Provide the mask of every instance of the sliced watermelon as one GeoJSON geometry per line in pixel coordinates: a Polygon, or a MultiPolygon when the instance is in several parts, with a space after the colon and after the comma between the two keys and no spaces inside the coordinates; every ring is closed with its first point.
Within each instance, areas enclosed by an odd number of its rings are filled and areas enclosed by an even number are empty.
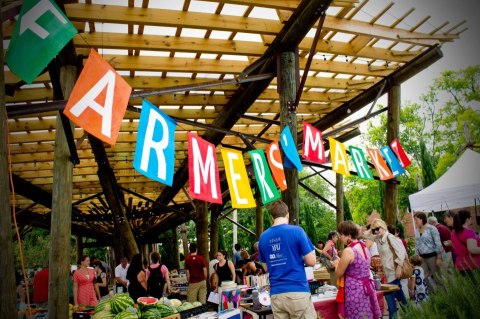
{"type": "Polygon", "coordinates": [[[153,307],[158,303],[158,299],[153,297],[140,297],[137,299],[137,303],[138,305],[140,310],[143,312],[153,307]]]}

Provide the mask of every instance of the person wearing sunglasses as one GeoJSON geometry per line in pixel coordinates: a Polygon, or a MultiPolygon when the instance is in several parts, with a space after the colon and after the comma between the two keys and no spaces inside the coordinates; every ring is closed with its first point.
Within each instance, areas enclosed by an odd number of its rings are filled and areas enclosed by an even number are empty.
{"type": "Polygon", "coordinates": [[[388,284],[398,285],[400,289],[390,294],[385,296],[387,302],[389,317],[390,319],[394,317],[397,311],[396,299],[403,305],[407,305],[407,301],[401,285],[400,279],[402,272],[403,262],[407,253],[401,241],[392,234],[388,232],[387,224],[382,220],[377,218],[372,221],[370,229],[373,240],[377,243],[377,247],[381,258],[384,274],[387,280],[388,284]],[[394,261],[394,254],[396,258],[394,261]]]}

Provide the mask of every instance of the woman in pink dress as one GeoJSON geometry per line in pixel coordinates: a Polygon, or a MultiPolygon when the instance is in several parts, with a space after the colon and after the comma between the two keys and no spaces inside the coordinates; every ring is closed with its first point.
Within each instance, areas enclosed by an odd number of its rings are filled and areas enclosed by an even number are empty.
{"type": "Polygon", "coordinates": [[[357,225],[351,221],[345,221],[339,224],[338,229],[342,243],[347,245],[342,254],[336,270],[336,275],[339,277],[344,276],[344,290],[345,294],[344,298],[345,316],[346,319],[376,319],[382,317],[376,295],[375,286],[373,281],[370,277],[370,256],[368,250],[363,242],[358,240],[359,234],[359,229],[357,225]]]}
{"type": "Polygon", "coordinates": [[[98,301],[96,295],[96,290],[98,289],[98,285],[96,283],[96,279],[95,270],[88,268],[90,264],[90,258],[84,255],[80,258],[79,263],[80,267],[76,270],[73,276],[73,297],[75,306],[80,305],[84,305],[95,306],[98,301]]]}
{"type": "Polygon", "coordinates": [[[456,258],[455,261],[455,267],[461,274],[465,275],[472,276],[475,271],[480,271],[480,252],[479,239],[476,235],[475,231],[470,228],[472,216],[470,212],[465,210],[460,210],[453,218],[454,224],[453,222],[454,229],[452,232],[451,241],[456,258]]]}

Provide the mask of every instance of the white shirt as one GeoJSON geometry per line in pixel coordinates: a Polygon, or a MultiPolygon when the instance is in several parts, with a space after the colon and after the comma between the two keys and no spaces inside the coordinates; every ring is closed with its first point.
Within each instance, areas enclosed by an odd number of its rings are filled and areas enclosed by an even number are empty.
{"type": "Polygon", "coordinates": [[[129,263],[124,269],[122,266],[122,264],[119,264],[115,269],[115,277],[118,277],[127,282],[127,287],[129,284],[129,282],[126,277],[127,276],[127,272],[129,267],[129,263]]]}
{"type": "Polygon", "coordinates": [[[215,257],[214,259],[212,259],[209,263],[209,276],[215,272],[214,267],[215,264],[219,262],[215,257]]]}

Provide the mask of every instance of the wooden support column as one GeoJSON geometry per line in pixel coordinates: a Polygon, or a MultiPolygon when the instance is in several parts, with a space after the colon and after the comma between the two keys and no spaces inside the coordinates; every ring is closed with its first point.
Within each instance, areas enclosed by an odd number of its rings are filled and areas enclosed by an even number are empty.
{"type": "Polygon", "coordinates": [[[197,250],[198,254],[202,256],[207,260],[209,260],[209,253],[208,218],[208,203],[204,201],[195,200],[196,212],[196,228],[197,246],[197,250]]]}
{"type": "Polygon", "coordinates": [[[218,249],[219,240],[218,237],[218,218],[220,211],[220,206],[218,205],[212,205],[210,223],[210,246],[209,259],[211,259],[215,258],[215,255],[218,249]]]}
{"type": "Polygon", "coordinates": [[[344,178],[342,174],[340,174],[336,173],[336,187],[335,185],[336,191],[336,220],[337,226],[342,222],[344,221],[344,193],[343,184],[344,178]]]}
{"type": "Polygon", "coordinates": [[[181,223],[181,228],[180,232],[181,236],[183,249],[184,255],[185,257],[188,253],[188,244],[187,233],[187,229],[185,223],[183,223],[182,225],[181,223]]]}
{"type": "MultiPolygon", "coordinates": [[[[0,274],[3,274],[3,278],[0,281],[0,306],[2,318],[17,318],[17,304],[15,280],[14,257],[12,238],[12,225],[10,201],[10,187],[8,169],[8,158],[7,129],[8,127],[5,103],[5,89],[4,72],[2,68],[0,72],[0,86],[3,88],[0,91],[0,249],[2,256],[0,259],[0,274]]],[[[3,33],[0,29],[0,51],[3,52],[3,33]]],[[[4,55],[2,54],[0,58],[1,65],[4,65],[4,55]]],[[[3,7],[3,1],[0,1],[0,7],[3,7]]]]}
{"type": "Polygon", "coordinates": [[[172,240],[174,244],[174,266],[176,269],[180,269],[180,257],[178,243],[179,236],[178,235],[178,227],[174,227],[172,231],[173,231],[173,235],[172,240]]]}
{"type": "MultiPolygon", "coordinates": [[[[387,131],[386,144],[388,145],[394,139],[398,137],[399,133],[400,112],[401,102],[401,85],[397,82],[391,82],[390,85],[388,97],[387,126],[387,131]]],[[[397,179],[388,180],[385,185],[385,222],[388,224],[395,225],[397,220],[398,212],[397,206],[398,192],[398,186],[397,179]]]]}
{"type": "Polygon", "coordinates": [[[256,224],[255,222],[256,227],[255,232],[257,242],[258,241],[262,232],[263,232],[264,225],[263,220],[263,207],[261,203],[261,197],[259,192],[257,192],[256,201],[256,215],[255,213],[256,219],[256,224]]]}
{"type": "MultiPolygon", "coordinates": [[[[71,229],[72,205],[73,165],[67,139],[64,130],[69,130],[73,133],[74,126],[65,127],[61,117],[62,115],[58,113],[56,119],[56,125],[53,180],[52,199],[51,228],[51,243],[49,259],[49,299],[48,307],[49,317],[54,318],[62,318],[67,319],[69,311],[68,306],[69,301],[68,294],[69,284],[68,277],[70,273],[70,251],[71,229]]],[[[65,65],[60,67],[60,84],[62,93],[64,98],[68,99],[77,78],[77,68],[73,65],[65,65]]]]}
{"type": "Polygon", "coordinates": [[[77,236],[76,239],[76,245],[77,257],[75,262],[76,262],[80,259],[83,254],[83,237],[81,236],[77,236]]]}
{"type": "Polygon", "coordinates": [[[87,135],[98,166],[98,170],[97,174],[103,190],[105,198],[113,215],[114,219],[115,238],[114,245],[116,264],[119,264],[122,257],[126,257],[130,259],[136,254],[139,253],[139,249],[132,231],[129,220],[127,218],[124,197],[118,186],[114,173],[111,167],[102,141],[90,134],[87,135]]]}
{"type": "MultiPolygon", "coordinates": [[[[278,72],[281,74],[279,94],[280,98],[280,116],[281,130],[288,126],[293,136],[296,136],[297,128],[297,122],[295,110],[293,106],[296,96],[297,84],[296,80],[297,78],[295,62],[295,52],[283,52],[280,56],[280,69],[278,72]]],[[[282,193],[282,199],[287,205],[289,209],[290,219],[290,224],[299,225],[299,208],[298,185],[298,170],[284,167],[285,175],[288,189],[282,193]]],[[[295,147],[296,149],[296,142],[294,138],[295,147]]]]}

